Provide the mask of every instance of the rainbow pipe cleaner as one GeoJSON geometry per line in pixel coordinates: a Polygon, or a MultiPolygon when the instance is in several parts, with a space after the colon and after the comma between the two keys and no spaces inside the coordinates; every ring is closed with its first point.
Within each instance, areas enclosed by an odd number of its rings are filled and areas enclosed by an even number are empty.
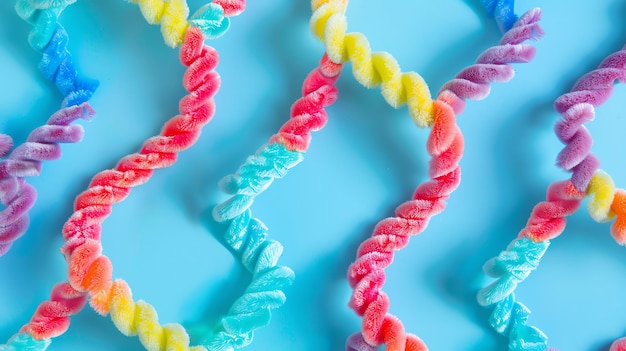
{"type": "MultiPolygon", "coordinates": [[[[213,97],[220,87],[220,77],[214,70],[219,60],[217,52],[203,43],[206,39],[219,37],[223,32],[221,25],[225,18],[218,2],[201,7],[189,21],[193,23],[187,30],[180,51],[180,60],[187,68],[183,78],[183,85],[189,93],[179,101],[180,114],[166,122],[160,135],[148,139],[139,152],[122,158],[114,170],[104,170],[93,177],[88,189],[75,198],[74,213],[63,226],[63,236],[66,242],[61,250],[68,263],[68,281],[56,285],[52,291],[49,300],[40,304],[30,321],[4,345],[0,345],[0,351],[31,351],[46,350],[51,338],[61,335],[68,329],[70,322],[69,317],[80,312],[88,300],[91,306],[102,315],[110,314],[115,326],[126,335],[137,335],[147,350],[207,350],[204,346],[189,347],[189,338],[183,327],[178,324],[159,325],[156,312],[152,306],[142,301],[134,302],[130,288],[126,282],[120,279],[112,281],[112,265],[108,257],[103,255],[100,239],[102,222],[111,214],[112,205],[125,199],[129,194],[131,188],[145,183],[151,178],[154,169],[168,167],[175,163],[178,153],[191,147],[199,138],[202,128],[211,120],[215,110],[213,97]],[[194,22],[203,23],[201,27],[193,25],[194,22]]],[[[7,150],[6,138],[1,137],[0,149],[7,150]]]]}
{"type": "Polygon", "coordinates": [[[431,217],[445,210],[445,201],[460,183],[460,168],[458,164],[463,154],[463,137],[456,123],[456,116],[464,111],[465,99],[482,100],[490,93],[490,82],[505,82],[511,79],[515,73],[509,63],[530,61],[536,52],[532,46],[522,43],[527,40],[537,38],[543,34],[538,22],[541,16],[540,9],[530,10],[518,19],[512,12],[513,1],[486,1],[482,4],[506,31],[497,46],[488,49],[480,55],[475,64],[463,70],[441,88],[436,100],[431,99],[428,87],[420,75],[414,72],[403,73],[395,59],[386,52],[371,52],[369,43],[362,33],[347,33],[347,0],[312,0],[311,28],[315,36],[323,41],[326,51],[333,62],[340,63],[350,61],[353,66],[353,74],[359,83],[369,88],[381,86],[381,92],[387,103],[396,108],[406,104],[413,119],[419,127],[433,127],[427,143],[427,151],[432,157],[429,167],[430,180],[417,187],[411,199],[396,208],[396,217],[386,218],[377,224],[371,237],[360,245],[355,262],[348,268],[348,279],[353,291],[349,306],[359,315],[363,317],[362,331],[349,337],[346,343],[346,350],[375,350],[384,343],[388,350],[427,350],[426,344],[418,337],[412,334],[406,334],[402,322],[396,317],[388,313],[390,302],[388,296],[381,290],[386,278],[384,269],[392,263],[394,252],[406,246],[410,237],[424,231],[431,217]]]}
{"type": "Polygon", "coordinates": [[[61,148],[59,143],[73,143],[81,141],[85,130],[82,126],[69,124],[78,119],[91,119],[95,113],[88,102],[98,85],[97,81],[80,77],[73,63],[72,57],[67,48],[68,34],[58,21],[61,12],[76,0],[52,1],[18,0],[15,7],[19,16],[33,26],[29,36],[29,43],[36,50],[43,53],[39,68],[45,77],[53,83],[64,97],[62,108],[51,116],[46,124],[33,130],[24,143],[18,146],[9,154],[14,144],[8,135],[3,136],[4,152],[0,152],[0,202],[5,208],[0,211],[0,256],[6,254],[14,242],[27,231],[29,224],[28,213],[36,201],[37,194],[34,188],[26,182],[26,177],[36,176],[40,174],[42,162],[61,158],[61,148]]]}
{"type": "MultiPolygon", "coordinates": [[[[566,217],[576,212],[585,197],[589,197],[588,211],[593,220],[604,222],[617,218],[611,227],[611,234],[620,245],[626,245],[626,190],[616,189],[611,176],[599,169],[599,160],[591,153],[592,137],[583,124],[595,118],[594,108],[605,102],[611,96],[615,81],[626,82],[626,45],[621,50],[610,55],[594,70],[581,77],[575,84],[571,91],[559,97],[555,102],[555,108],[563,116],[555,125],[556,136],[566,145],[557,158],[557,166],[572,173],[570,180],[555,182],[549,185],[545,201],[541,202],[535,206],[525,227],[506,249],[486,263],[483,268],[486,274],[496,280],[479,292],[477,298],[480,305],[487,306],[495,305],[488,322],[499,333],[509,337],[509,350],[521,351],[534,350],[546,350],[548,337],[538,328],[528,325],[530,310],[515,298],[514,291],[538,266],[552,239],[560,235],[566,227],[566,217]]],[[[626,351],[626,338],[621,338],[612,344],[610,351],[626,351]]]]}
{"type": "Polygon", "coordinates": [[[334,103],[338,94],[335,84],[341,72],[342,65],[333,63],[325,54],[318,65],[305,79],[302,90],[303,96],[292,105],[290,118],[270,140],[268,144],[263,147],[254,155],[250,156],[235,174],[224,177],[220,182],[220,187],[224,192],[233,196],[216,207],[213,212],[216,221],[229,223],[223,239],[234,251],[244,266],[253,276],[252,281],[242,296],[233,303],[227,315],[221,319],[212,336],[209,349],[218,350],[238,348],[248,345],[252,340],[254,329],[268,324],[271,316],[270,310],[284,305],[286,298],[282,289],[293,281],[294,273],[290,268],[276,265],[283,249],[279,242],[267,239],[267,227],[258,218],[252,218],[250,207],[257,196],[267,189],[274,179],[284,177],[289,170],[301,162],[310,144],[311,132],[319,131],[326,125],[328,118],[324,108],[334,103]]]}
{"type": "Polygon", "coordinates": [[[230,25],[229,17],[237,16],[245,10],[246,0],[214,0],[199,11],[211,12],[221,18],[219,21],[205,20],[213,16],[194,16],[195,18],[188,20],[189,11],[188,6],[185,0],[127,0],[138,5],[143,16],[149,24],[160,24],[162,35],[166,44],[171,47],[176,47],[182,44],[186,32],[191,24],[192,25],[202,29],[214,37],[207,37],[210,39],[223,35],[228,29],[230,25]]]}

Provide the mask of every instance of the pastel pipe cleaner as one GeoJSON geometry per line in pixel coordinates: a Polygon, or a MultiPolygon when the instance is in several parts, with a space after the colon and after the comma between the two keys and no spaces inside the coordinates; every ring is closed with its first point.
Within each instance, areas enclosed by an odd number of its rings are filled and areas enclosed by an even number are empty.
{"type": "Polygon", "coordinates": [[[46,78],[52,81],[64,97],[62,109],[53,114],[45,125],[34,130],[25,143],[17,147],[6,160],[0,160],[0,202],[5,206],[0,213],[0,257],[8,252],[13,242],[27,231],[29,223],[28,212],[35,203],[37,194],[34,188],[25,181],[24,177],[39,175],[42,161],[58,159],[61,155],[61,149],[58,143],[80,142],[83,135],[83,128],[78,125],[69,126],[72,121],[81,118],[90,119],[95,113],[87,102],[97,86],[97,82],[79,77],[67,47],[68,35],[58,21],[58,17],[64,8],[76,0],[54,1],[19,0],[16,4],[16,10],[21,17],[33,25],[29,38],[31,46],[42,53],[43,57],[39,67],[46,78]]]}
{"type": "Polygon", "coordinates": [[[201,8],[188,21],[189,9],[186,0],[127,0],[130,2],[138,5],[143,16],[149,24],[160,24],[162,35],[166,44],[171,47],[178,47],[182,42],[189,25],[193,25],[201,28],[207,37],[211,39],[221,36],[228,29],[230,22],[228,17],[237,16],[245,10],[246,0],[214,0],[201,8]]]}
{"type": "Polygon", "coordinates": [[[98,85],[97,81],[80,76],[75,68],[71,54],[67,48],[68,34],[58,21],[59,14],[69,5],[77,0],[58,0],[54,1],[32,0],[17,0],[15,8],[19,16],[33,26],[29,38],[29,42],[32,47],[43,55],[39,67],[44,76],[54,84],[64,97],[63,107],[83,104],[90,99],[98,85]]]}
{"type": "MultiPolygon", "coordinates": [[[[409,236],[419,234],[425,229],[430,218],[444,210],[445,201],[460,183],[460,168],[458,164],[463,152],[463,137],[456,123],[456,116],[463,111],[466,99],[481,100],[490,93],[490,82],[505,82],[511,79],[515,73],[509,63],[530,61],[534,55],[535,49],[523,41],[539,37],[543,33],[538,23],[542,14],[538,8],[528,11],[505,32],[498,46],[488,49],[477,59],[476,64],[465,69],[442,87],[436,100],[431,100],[429,89],[421,77],[415,72],[403,73],[395,59],[388,52],[372,53],[367,39],[360,33],[347,33],[346,0],[312,0],[313,13],[311,23],[312,32],[324,42],[327,53],[333,62],[352,62],[354,78],[366,87],[381,86],[383,96],[391,106],[396,107],[407,104],[410,113],[418,127],[433,127],[426,147],[432,158],[429,170],[430,181],[418,186],[412,199],[396,208],[396,217],[385,219],[377,225],[371,238],[362,243],[357,253],[357,260],[349,267],[348,278],[353,291],[350,306],[363,317],[362,332],[349,337],[346,346],[348,350],[375,350],[380,344],[385,344],[388,350],[427,350],[425,343],[414,335],[405,333],[404,327],[400,320],[388,313],[389,299],[381,289],[385,280],[384,269],[392,263],[394,252],[407,245],[409,236]]],[[[499,10],[497,16],[502,19],[507,11],[499,10]]]]}
{"type": "MultiPolygon", "coordinates": [[[[13,150],[6,159],[0,161],[0,202],[6,207],[0,211],[0,256],[4,255],[10,248],[13,242],[26,232],[29,222],[28,212],[32,207],[36,199],[36,190],[26,182],[25,177],[39,176],[42,161],[58,159],[61,155],[61,148],[59,143],[72,143],[79,142],[82,138],[84,131],[82,125],[69,125],[79,118],[90,119],[95,113],[88,103],[84,103],[78,106],[67,107],[58,111],[52,115],[46,124],[33,130],[25,142],[13,150]]],[[[10,136],[3,136],[0,140],[0,150],[3,143],[9,148],[12,144],[10,136]]]]}
{"type": "MultiPolygon", "coordinates": [[[[591,152],[592,137],[583,124],[595,118],[594,109],[609,98],[616,80],[623,83],[626,79],[626,46],[621,50],[608,56],[597,69],[586,74],[577,81],[571,91],[555,99],[555,109],[563,115],[555,125],[556,136],[566,145],[557,158],[557,166],[572,171],[571,179],[552,183],[548,188],[546,199],[534,207],[526,225],[520,232],[518,237],[498,256],[488,261],[483,268],[488,276],[496,279],[478,293],[477,300],[483,306],[495,305],[488,323],[500,334],[509,336],[509,350],[546,350],[548,337],[539,329],[527,323],[530,310],[515,298],[514,289],[538,266],[552,239],[557,238],[566,228],[566,217],[577,211],[585,197],[589,197],[588,210],[594,220],[601,222],[617,217],[611,228],[611,233],[619,244],[626,245],[626,191],[616,188],[610,176],[599,168],[599,161],[591,152]]],[[[610,351],[626,350],[626,337],[613,342],[610,351]]]]}
{"type": "Polygon", "coordinates": [[[267,239],[267,228],[258,218],[252,218],[251,206],[255,198],[270,186],[274,179],[284,177],[289,170],[301,162],[310,144],[312,132],[320,130],[326,125],[328,117],[324,108],[336,102],[338,92],[335,84],[341,72],[342,65],[333,63],[325,54],[318,65],[305,79],[302,89],[303,96],[292,105],[290,118],[270,140],[268,144],[263,147],[254,155],[250,156],[235,174],[224,177],[220,182],[220,188],[226,193],[235,195],[217,206],[213,212],[216,221],[229,224],[224,236],[224,240],[238,257],[244,266],[253,276],[252,281],[243,296],[234,302],[227,315],[221,319],[211,336],[205,342],[210,350],[231,350],[248,345],[252,340],[254,330],[269,323],[270,317],[270,310],[282,306],[286,299],[282,288],[294,280],[293,271],[287,267],[276,265],[283,249],[279,242],[267,239]],[[266,270],[270,268],[271,275],[259,269],[259,265],[266,270]]]}
{"type": "Polygon", "coordinates": [[[160,134],[147,140],[139,152],[122,158],[114,169],[102,171],[94,176],[87,190],[77,196],[74,205],[74,212],[63,227],[64,244],[62,250],[68,264],[68,282],[60,285],[73,301],[84,301],[80,304],[62,301],[53,293],[50,300],[41,304],[32,318],[8,344],[3,346],[7,350],[45,350],[49,339],[65,333],[69,325],[69,317],[80,311],[87,296],[91,306],[102,315],[110,314],[115,325],[126,335],[138,335],[146,350],[207,350],[202,346],[188,347],[189,339],[182,326],[177,324],[159,325],[156,313],[152,306],[142,301],[134,302],[128,284],[120,279],[112,281],[112,265],[108,257],[102,255],[102,247],[100,239],[102,223],[112,211],[112,205],[126,199],[132,187],[146,183],[152,176],[154,169],[168,167],[175,163],[178,153],[192,146],[199,137],[202,129],[211,120],[215,110],[213,97],[220,86],[220,77],[214,70],[218,62],[218,54],[214,49],[204,44],[205,37],[201,29],[192,26],[188,30],[180,50],[180,60],[187,68],[183,78],[183,86],[190,93],[180,100],[179,106],[180,114],[166,122],[160,134]]]}
{"type": "MultiPolygon", "coordinates": [[[[364,86],[370,88],[381,86],[381,92],[388,104],[396,108],[406,104],[413,119],[420,128],[433,126],[434,104],[428,87],[421,76],[415,72],[402,72],[396,60],[387,52],[372,52],[367,38],[362,34],[357,32],[347,33],[347,21],[345,13],[347,9],[348,0],[311,0],[313,12],[310,23],[311,30],[316,37],[323,41],[327,53],[332,61],[337,63],[351,61],[353,74],[357,81],[364,86]]],[[[516,42],[515,38],[504,36],[501,42],[501,46],[497,47],[491,52],[485,52],[484,61],[490,61],[494,56],[503,57],[515,57],[524,62],[528,61],[534,53],[532,46],[516,42]]],[[[542,32],[534,18],[541,16],[538,9],[529,10],[526,20],[531,20],[512,31],[508,31],[509,36],[539,36],[542,32]]],[[[488,85],[481,84],[466,87],[480,89],[480,95],[486,96],[489,91],[488,85]]]]}

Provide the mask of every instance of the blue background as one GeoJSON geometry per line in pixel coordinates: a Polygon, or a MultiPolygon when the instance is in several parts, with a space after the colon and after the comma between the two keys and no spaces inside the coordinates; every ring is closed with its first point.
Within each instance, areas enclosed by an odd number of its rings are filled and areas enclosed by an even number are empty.
{"type": "MultiPolygon", "coordinates": [[[[537,45],[537,56],[531,64],[515,64],[516,76],[510,83],[493,85],[491,95],[484,101],[470,103],[458,120],[466,140],[462,184],[450,198],[446,212],[432,219],[427,230],[396,255],[385,286],[392,302],[390,312],[402,318],[408,331],[423,337],[432,350],[505,350],[507,341],[490,330],[486,322],[489,311],[476,305],[475,292],[485,283],[480,266],[506,246],[524,225],[533,206],[543,198],[548,183],[568,177],[553,164],[561,145],[551,130],[559,115],[551,108],[555,98],[570,89],[576,79],[624,44],[626,3],[622,0],[518,2],[517,13],[542,5],[545,36],[537,45]]],[[[162,323],[214,321],[242,291],[250,278],[215,238],[223,229],[206,216],[213,206],[227,198],[216,187],[217,180],[233,171],[286,121],[291,103],[299,97],[301,82],[321,57],[323,48],[308,31],[310,4],[303,0],[250,1],[245,13],[233,19],[227,36],[210,43],[220,51],[222,86],[216,97],[217,113],[194,148],[182,153],[176,166],[156,172],[151,182],[132,191],[128,199],[116,206],[103,228],[103,248],[114,264],[114,275],[130,282],[135,297],[156,305],[162,323]]],[[[410,197],[415,186],[425,180],[428,158],[424,148],[428,131],[415,128],[405,108],[396,110],[386,105],[378,90],[367,90],[356,83],[347,68],[339,81],[340,99],[329,110],[328,126],[315,135],[304,161],[257,199],[252,212],[268,225],[271,236],[286,247],[280,263],[293,267],[297,277],[284,307],[274,312],[271,325],[258,331],[249,350],[342,350],[345,337],[358,329],[361,321],[347,306],[350,290],[344,275],[360,242],[369,236],[376,222],[393,214],[394,207],[410,197]]],[[[39,192],[29,231],[0,262],[0,342],[5,342],[29,317],[54,285],[65,278],[65,263],[60,253],[62,225],[71,213],[72,200],[98,171],[113,167],[121,156],[137,151],[144,139],[159,132],[162,123],[177,113],[177,102],[184,94],[178,52],[164,46],[158,27],[145,24],[137,6],[123,1],[80,1],[63,12],[62,21],[70,35],[70,48],[81,71],[102,82],[91,103],[98,113],[86,126],[83,143],[64,146],[62,159],[44,164],[42,176],[30,180],[39,192]]],[[[625,251],[609,236],[609,225],[594,223],[583,209],[572,217],[564,234],[553,242],[540,267],[518,290],[518,297],[532,309],[531,323],[548,333],[550,345],[565,350],[606,350],[613,339],[626,335],[626,276],[625,251]]],[[[404,68],[422,74],[433,92],[487,48],[498,41],[501,33],[475,0],[391,1],[351,1],[348,11],[349,29],[367,34],[374,50],[390,51],[404,68]]],[[[14,13],[12,1],[0,2],[0,130],[20,142],[60,106],[61,95],[36,71],[40,56],[25,41],[31,27],[14,13]]],[[[598,119],[588,125],[596,141],[594,149],[619,187],[626,181],[622,152],[625,88],[618,85],[611,100],[596,110],[598,119]]],[[[53,341],[50,350],[140,350],[139,341],[119,334],[110,321],[87,308],[73,319],[69,332],[53,341]]],[[[203,4],[197,0],[188,2],[192,11],[203,4]]]]}

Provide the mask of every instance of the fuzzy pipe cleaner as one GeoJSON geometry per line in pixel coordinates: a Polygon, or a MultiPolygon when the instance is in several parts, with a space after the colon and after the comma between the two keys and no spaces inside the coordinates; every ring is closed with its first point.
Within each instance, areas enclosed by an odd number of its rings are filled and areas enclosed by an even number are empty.
{"type": "MultiPolygon", "coordinates": [[[[192,146],[200,136],[201,130],[211,119],[215,109],[213,97],[220,85],[220,77],[214,70],[218,62],[218,54],[214,49],[203,44],[205,39],[216,37],[221,33],[212,32],[210,26],[202,28],[189,26],[179,53],[181,61],[187,68],[183,80],[183,86],[190,93],[181,99],[179,105],[180,114],[166,122],[160,134],[147,140],[139,152],[123,158],[114,169],[100,172],[92,180],[88,189],[77,197],[74,204],[74,213],[63,227],[64,244],[62,250],[68,264],[68,282],[58,285],[50,300],[41,304],[30,321],[5,345],[0,345],[0,350],[25,351],[45,350],[52,338],[64,333],[69,325],[69,317],[81,311],[87,296],[92,307],[99,313],[105,315],[109,313],[116,326],[126,335],[139,335],[140,340],[147,350],[206,350],[201,346],[189,348],[189,339],[182,326],[175,324],[160,326],[154,307],[142,301],[134,302],[129,286],[122,280],[112,281],[112,263],[103,254],[100,240],[102,223],[112,211],[112,205],[125,199],[131,188],[143,184],[149,180],[155,169],[167,167],[175,163],[178,153],[192,146]]],[[[218,11],[199,11],[192,19],[219,24],[224,18],[218,11]]]]}
{"type": "MultiPolygon", "coordinates": [[[[551,241],[564,231],[567,217],[577,211],[585,197],[589,197],[588,210],[593,219],[602,223],[617,217],[611,228],[611,233],[619,244],[626,245],[626,191],[615,188],[613,181],[608,174],[598,169],[599,161],[591,152],[592,137],[583,124],[595,118],[594,109],[609,98],[616,81],[626,82],[626,46],[619,51],[607,57],[596,70],[590,72],[579,79],[571,91],[559,97],[555,103],[555,108],[563,117],[556,123],[555,131],[559,139],[566,145],[557,158],[557,166],[572,172],[570,180],[552,183],[548,189],[546,199],[535,206],[526,225],[512,243],[496,257],[488,261],[483,268],[488,276],[495,278],[494,282],[480,291],[477,297],[479,303],[484,306],[495,305],[488,323],[498,332],[509,337],[509,349],[517,351],[542,351],[546,349],[547,337],[541,330],[527,324],[530,310],[515,298],[514,292],[518,284],[525,280],[538,266],[551,241]]],[[[610,351],[626,350],[626,337],[613,342],[610,351]]]]}
{"type": "Polygon", "coordinates": [[[166,44],[171,47],[179,47],[190,24],[200,28],[209,27],[213,33],[218,33],[222,34],[229,28],[230,22],[228,18],[241,14],[245,10],[246,0],[214,0],[202,8],[208,11],[221,11],[223,15],[227,18],[219,23],[213,22],[207,22],[203,20],[188,20],[189,10],[186,0],[127,0],[130,2],[138,5],[143,16],[149,24],[160,24],[163,38],[166,44]]]}
{"type": "Polygon", "coordinates": [[[221,319],[213,334],[207,340],[210,350],[229,350],[245,346],[251,342],[254,330],[269,323],[271,309],[281,307],[285,301],[284,286],[291,283],[294,277],[292,270],[287,267],[276,265],[283,249],[279,242],[267,239],[267,228],[258,218],[253,218],[250,208],[255,198],[271,185],[274,179],[284,177],[289,170],[301,162],[310,143],[312,132],[320,130],[326,125],[328,117],[324,109],[337,100],[337,89],[335,84],[341,72],[342,65],[333,63],[324,55],[317,68],[308,75],[303,84],[302,90],[303,96],[294,103],[291,109],[290,118],[260,151],[248,158],[235,174],[224,177],[220,182],[220,187],[225,193],[234,194],[231,198],[216,206],[213,212],[216,221],[227,223],[228,227],[224,235],[224,240],[236,254],[244,266],[253,276],[252,281],[242,296],[235,301],[226,316],[221,319]]]}
{"type": "Polygon", "coordinates": [[[44,76],[54,84],[64,97],[61,109],[51,116],[47,124],[39,127],[32,132],[25,143],[17,147],[7,159],[0,161],[0,203],[5,206],[0,213],[0,256],[6,254],[14,242],[26,232],[29,225],[28,212],[35,203],[37,195],[35,189],[27,183],[24,177],[38,176],[41,168],[41,161],[58,159],[61,155],[61,149],[58,143],[71,143],[81,141],[84,131],[80,125],[68,125],[73,121],[80,118],[90,119],[95,113],[87,102],[93,94],[98,84],[96,81],[79,77],[67,47],[68,34],[58,21],[60,13],[76,0],[47,1],[43,0],[18,0],[15,7],[19,16],[34,26],[29,36],[29,44],[43,55],[39,67],[44,76]]]}
{"type": "Polygon", "coordinates": [[[63,107],[83,104],[90,99],[98,85],[97,81],[80,76],[75,68],[71,53],[67,50],[68,38],[67,33],[58,20],[62,11],[77,0],[17,0],[15,8],[18,15],[33,26],[29,36],[29,42],[32,47],[43,55],[39,67],[44,76],[55,84],[60,93],[64,96],[63,107]]]}
{"type": "Polygon", "coordinates": [[[479,56],[475,64],[461,71],[457,76],[442,87],[436,100],[431,99],[428,87],[420,75],[414,72],[403,73],[392,55],[385,52],[371,52],[369,43],[362,33],[347,33],[347,0],[312,0],[311,31],[324,42],[326,51],[333,62],[352,62],[354,77],[363,85],[370,88],[381,86],[382,95],[389,104],[396,108],[406,104],[413,119],[419,127],[433,127],[426,147],[432,158],[429,169],[431,180],[417,187],[412,199],[396,208],[396,217],[384,219],[375,227],[372,237],[363,242],[359,248],[355,262],[348,269],[348,279],[353,291],[349,306],[363,317],[362,332],[350,336],[346,345],[347,350],[375,350],[382,344],[386,344],[387,350],[427,350],[426,344],[415,335],[405,333],[404,327],[399,319],[388,313],[390,303],[387,295],[381,290],[385,280],[384,269],[392,263],[394,252],[407,245],[410,236],[419,234],[425,229],[431,217],[443,211],[448,197],[458,187],[460,180],[460,168],[458,164],[463,152],[463,138],[455,117],[463,111],[466,99],[482,100],[490,93],[490,82],[505,82],[511,79],[514,73],[510,63],[531,61],[536,49],[522,42],[541,36],[542,31],[538,23],[542,14],[539,9],[530,10],[517,20],[511,10],[513,6],[513,1],[483,2],[490,12],[506,30],[498,46],[492,47],[479,56]]]}
{"type": "MultiPolygon", "coordinates": [[[[80,118],[89,119],[95,114],[87,102],[77,106],[67,107],[53,114],[45,125],[37,128],[30,134],[25,142],[13,150],[6,159],[0,161],[0,203],[6,207],[0,211],[0,256],[4,255],[10,248],[13,242],[26,232],[29,222],[28,212],[32,207],[36,199],[36,190],[26,182],[25,177],[39,175],[42,161],[58,159],[61,155],[61,148],[59,143],[75,143],[81,140],[84,132],[82,126],[69,124],[80,118]]],[[[5,136],[5,141],[11,142],[10,136],[5,136]]]]}
{"type": "MultiPolygon", "coordinates": [[[[419,127],[429,127],[433,125],[434,105],[428,87],[421,76],[414,72],[402,72],[396,60],[387,52],[372,52],[367,38],[360,32],[347,33],[347,19],[345,13],[347,9],[348,0],[311,0],[313,12],[310,23],[311,30],[317,38],[323,41],[327,53],[332,61],[338,63],[351,61],[353,74],[358,82],[369,88],[380,86],[382,94],[388,104],[396,108],[406,104],[413,119],[419,127]]],[[[524,37],[528,39],[542,33],[537,21],[541,14],[537,8],[526,13],[513,30],[509,30],[502,39],[500,45],[484,53],[478,63],[489,63],[495,58],[502,59],[506,62],[527,62],[534,53],[534,48],[527,44],[520,44],[519,38],[524,37]]],[[[483,99],[489,92],[489,84],[469,82],[464,88],[483,99]]],[[[501,67],[502,60],[493,64],[479,67],[485,74],[502,75],[501,67]]],[[[466,74],[477,74],[473,71],[466,74]]]]}

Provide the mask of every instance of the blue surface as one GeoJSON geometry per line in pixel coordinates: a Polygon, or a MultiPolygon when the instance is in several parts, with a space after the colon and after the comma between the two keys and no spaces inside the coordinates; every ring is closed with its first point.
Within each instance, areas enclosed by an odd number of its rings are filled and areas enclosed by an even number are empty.
{"type": "MultiPolygon", "coordinates": [[[[459,122],[466,139],[462,186],[451,196],[447,210],[432,220],[427,231],[395,256],[385,287],[392,300],[391,312],[401,318],[409,331],[422,337],[433,350],[505,350],[506,340],[488,329],[488,310],[476,305],[475,294],[484,282],[480,266],[503,249],[516,236],[551,181],[567,177],[553,165],[561,146],[551,129],[558,116],[551,106],[555,97],[569,90],[579,76],[597,66],[603,57],[621,48],[626,38],[626,3],[620,0],[569,3],[519,1],[516,13],[542,5],[545,36],[538,44],[534,62],[516,66],[516,77],[510,83],[493,85],[491,95],[484,101],[469,103],[459,122]]],[[[216,98],[217,114],[193,149],[182,153],[176,166],[156,172],[151,182],[134,190],[103,225],[103,244],[114,265],[114,276],[128,280],[136,297],[156,305],[162,323],[215,321],[242,292],[250,277],[215,238],[224,228],[212,222],[208,212],[227,197],[218,191],[217,180],[233,171],[268,139],[287,118],[290,104],[299,96],[301,82],[321,57],[322,47],[308,31],[309,1],[251,1],[245,13],[233,19],[229,32],[214,43],[222,58],[218,69],[224,83],[216,98]]],[[[252,211],[268,225],[270,238],[280,240],[285,249],[281,263],[293,268],[297,276],[284,307],[274,312],[271,325],[257,332],[249,350],[341,350],[347,336],[358,329],[360,321],[347,306],[350,290],[344,275],[360,241],[369,236],[376,221],[393,214],[393,207],[410,197],[415,186],[426,178],[426,130],[416,130],[406,110],[388,108],[378,91],[361,88],[347,72],[339,80],[340,98],[330,110],[328,127],[315,135],[304,161],[257,199],[252,211]]],[[[144,139],[157,133],[163,122],[175,114],[184,91],[180,83],[183,72],[175,51],[164,46],[158,27],[145,24],[136,5],[120,1],[78,1],[61,16],[70,36],[69,48],[80,72],[101,82],[91,102],[98,113],[92,122],[81,122],[87,129],[82,143],[64,146],[62,160],[44,164],[42,176],[31,180],[39,192],[29,231],[0,262],[0,343],[18,331],[55,284],[65,277],[65,264],[60,252],[62,224],[71,213],[72,200],[98,171],[113,167],[120,157],[136,151],[144,139]]],[[[583,210],[570,219],[566,232],[553,242],[540,268],[518,290],[518,296],[532,311],[531,322],[549,335],[549,345],[564,350],[607,350],[611,340],[626,335],[626,280],[625,249],[614,243],[607,224],[595,224],[583,210]]],[[[496,24],[488,19],[477,1],[442,0],[418,6],[416,1],[404,1],[404,7],[381,17],[380,2],[352,1],[348,10],[350,30],[365,32],[375,49],[391,51],[404,69],[420,72],[434,91],[501,37],[496,24]]],[[[61,96],[36,69],[40,56],[26,43],[30,27],[14,13],[11,0],[0,2],[0,107],[0,131],[12,135],[19,143],[61,105],[61,96]]],[[[623,142],[625,86],[618,86],[611,100],[596,110],[598,119],[588,125],[596,141],[594,150],[619,187],[626,184],[623,154],[615,150],[623,142]]],[[[87,309],[73,319],[69,332],[54,340],[49,350],[141,350],[138,339],[124,337],[115,330],[110,320],[87,309]]],[[[202,6],[201,1],[189,1],[192,10],[202,6]]]]}

